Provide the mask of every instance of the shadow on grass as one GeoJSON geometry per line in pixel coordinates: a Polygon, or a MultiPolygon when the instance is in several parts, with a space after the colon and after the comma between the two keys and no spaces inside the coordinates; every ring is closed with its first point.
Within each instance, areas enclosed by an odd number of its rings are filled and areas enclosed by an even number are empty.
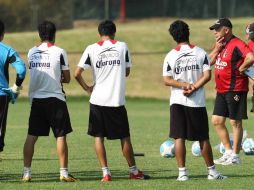
{"type": "MultiPolygon", "coordinates": [[[[81,181],[99,181],[101,180],[102,172],[100,171],[80,171],[76,172],[70,172],[70,173],[81,181]]],[[[59,182],[59,172],[54,172],[52,173],[43,173],[37,174],[39,173],[33,173],[32,176],[32,183],[54,182],[59,182]]],[[[13,174],[5,172],[5,173],[0,171],[0,183],[22,183],[22,174],[13,174]]],[[[128,171],[118,170],[111,170],[112,176],[112,180],[116,181],[127,180],[129,177],[129,173],[128,171]]],[[[159,179],[173,179],[173,177],[152,177],[155,176],[161,175],[161,173],[169,173],[173,171],[169,170],[156,170],[158,171],[150,170],[146,170],[145,173],[151,176],[150,180],[159,179]]]]}
{"type": "MultiPolygon", "coordinates": [[[[32,176],[32,183],[56,182],[59,182],[59,172],[55,172],[53,173],[33,173],[32,176]]],[[[79,171],[77,172],[71,172],[72,175],[78,178],[81,182],[84,181],[100,181],[101,179],[101,175],[102,175],[101,171],[79,171]]],[[[172,179],[175,180],[177,176],[172,176],[172,170],[169,170],[162,169],[158,170],[144,170],[145,173],[151,176],[150,180],[162,180],[160,179],[168,180],[172,179]]],[[[4,173],[0,171],[0,183],[22,183],[22,174],[18,174],[4,173]]],[[[112,176],[112,180],[115,181],[119,181],[126,180],[130,177],[128,171],[118,170],[111,170],[112,176]]],[[[232,175],[227,175],[230,179],[239,178],[237,179],[244,178],[253,178],[253,175],[247,175],[249,174],[244,175],[242,174],[240,175],[234,174],[232,175]]],[[[203,175],[191,175],[189,179],[194,180],[206,179],[207,176],[205,174],[203,175]]]]}

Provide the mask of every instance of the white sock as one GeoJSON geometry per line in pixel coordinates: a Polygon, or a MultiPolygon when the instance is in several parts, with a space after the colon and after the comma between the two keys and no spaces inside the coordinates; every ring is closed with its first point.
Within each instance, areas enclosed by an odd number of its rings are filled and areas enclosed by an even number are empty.
{"type": "Polygon", "coordinates": [[[23,176],[26,177],[31,177],[31,167],[24,167],[23,176]]]}
{"type": "Polygon", "coordinates": [[[132,174],[137,175],[138,174],[138,170],[136,166],[136,165],[129,167],[130,171],[130,173],[134,173],[132,174]]]}
{"type": "Polygon", "coordinates": [[[240,155],[233,152],[232,151],[232,156],[235,157],[239,157],[240,155]]]}
{"type": "Polygon", "coordinates": [[[63,176],[67,178],[68,176],[68,168],[60,168],[60,176],[63,176]]]}
{"type": "Polygon", "coordinates": [[[187,175],[187,170],[184,166],[183,168],[179,168],[179,176],[187,175]]]}
{"type": "Polygon", "coordinates": [[[208,171],[208,174],[212,174],[213,175],[218,173],[218,172],[215,167],[215,165],[214,165],[207,167],[208,171]]]}
{"type": "Polygon", "coordinates": [[[111,177],[111,173],[108,167],[102,167],[103,177],[107,176],[105,175],[110,175],[111,177]]]}
{"type": "Polygon", "coordinates": [[[229,150],[225,150],[225,154],[228,154],[229,155],[233,153],[233,150],[231,149],[227,149],[229,150]]]}

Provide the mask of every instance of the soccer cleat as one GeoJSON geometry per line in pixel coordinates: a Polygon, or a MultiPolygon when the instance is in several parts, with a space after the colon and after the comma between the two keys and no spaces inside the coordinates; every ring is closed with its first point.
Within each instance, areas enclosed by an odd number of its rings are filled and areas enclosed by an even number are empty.
{"type": "Polygon", "coordinates": [[[214,162],[215,164],[219,164],[223,165],[223,163],[225,163],[231,156],[231,154],[228,154],[224,153],[223,156],[218,159],[215,159],[214,162]]]}
{"type": "Polygon", "coordinates": [[[207,179],[210,180],[223,180],[227,179],[227,176],[224,176],[218,172],[215,174],[210,174],[212,173],[208,174],[208,175],[207,179]]]}
{"type": "Polygon", "coordinates": [[[139,174],[135,175],[132,173],[131,172],[129,178],[132,179],[140,179],[145,180],[150,179],[150,176],[148,175],[143,174],[143,172],[139,170],[138,169],[138,173],[139,174]]]}
{"type": "Polygon", "coordinates": [[[177,181],[187,181],[189,179],[188,175],[180,175],[182,176],[178,176],[177,181]]]}
{"type": "Polygon", "coordinates": [[[60,176],[60,181],[63,182],[75,182],[79,181],[79,180],[75,178],[75,177],[70,174],[69,173],[68,177],[60,176]]]}
{"type": "Polygon", "coordinates": [[[226,161],[221,164],[224,165],[231,165],[240,164],[240,156],[239,155],[235,156],[231,155],[226,161]]]}
{"type": "Polygon", "coordinates": [[[108,174],[107,174],[100,180],[103,182],[107,182],[111,181],[111,176],[108,174]]]}
{"type": "Polygon", "coordinates": [[[23,176],[22,181],[26,183],[27,182],[31,182],[31,176],[23,176]]]}

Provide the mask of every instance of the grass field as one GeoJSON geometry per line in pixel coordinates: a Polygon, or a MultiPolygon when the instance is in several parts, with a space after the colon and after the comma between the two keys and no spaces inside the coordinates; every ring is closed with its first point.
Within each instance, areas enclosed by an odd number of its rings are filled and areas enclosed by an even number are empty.
{"type": "MultiPolygon", "coordinates": [[[[66,184],[58,182],[59,173],[58,162],[55,147],[55,141],[53,136],[39,138],[37,143],[32,167],[33,177],[33,182],[24,184],[21,181],[23,165],[22,160],[22,150],[27,131],[27,125],[29,113],[29,104],[26,98],[21,99],[14,105],[10,105],[6,138],[6,146],[4,151],[1,155],[2,160],[0,163],[0,190],[20,190],[24,189],[29,190],[42,190],[46,189],[55,190],[65,190],[74,189],[78,190],[89,189],[109,189],[113,190],[130,189],[193,189],[197,190],[210,189],[252,189],[254,184],[252,180],[254,175],[253,164],[254,160],[254,156],[246,156],[241,152],[242,164],[235,166],[218,166],[217,168],[225,175],[229,176],[229,179],[225,181],[208,181],[206,178],[206,169],[202,158],[193,156],[190,151],[191,143],[187,142],[187,166],[189,170],[190,180],[186,182],[177,182],[176,179],[178,173],[175,159],[162,158],[159,153],[159,147],[162,142],[167,139],[169,122],[168,101],[164,100],[137,98],[127,98],[127,107],[131,129],[132,140],[135,152],[141,152],[145,153],[145,157],[136,157],[137,165],[153,178],[148,181],[134,181],[128,180],[128,170],[127,165],[120,151],[120,143],[117,141],[106,141],[109,164],[112,170],[113,182],[105,184],[100,182],[101,172],[93,147],[93,139],[86,134],[88,118],[88,99],[85,97],[78,97],[74,98],[68,98],[68,105],[74,130],[68,137],[69,149],[69,171],[81,180],[77,183],[66,184]]],[[[250,137],[254,137],[253,120],[253,115],[249,114],[249,120],[245,121],[244,125],[250,137]]],[[[213,146],[217,145],[219,141],[211,126],[210,131],[211,142],[213,146]]],[[[208,100],[208,114],[211,115],[213,104],[213,100],[208,100]]],[[[215,157],[221,156],[217,149],[213,149],[215,157]]]]}

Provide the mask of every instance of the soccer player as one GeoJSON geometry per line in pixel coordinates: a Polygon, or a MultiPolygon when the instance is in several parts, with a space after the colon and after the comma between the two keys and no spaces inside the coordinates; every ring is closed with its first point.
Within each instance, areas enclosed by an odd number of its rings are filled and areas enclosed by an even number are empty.
{"type": "Polygon", "coordinates": [[[201,152],[207,166],[208,172],[207,178],[210,180],[217,180],[226,179],[226,177],[220,174],[216,169],[213,160],[213,156],[211,146],[209,140],[209,133],[208,118],[205,103],[205,98],[204,85],[209,81],[211,77],[210,64],[205,51],[198,47],[190,44],[189,39],[189,28],[188,24],[181,20],[176,20],[170,25],[169,32],[178,45],[165,56],[163,67],[163,77],[165,85],[171,87],[170,104],[170,137],[175,139],[175,154],[179,170],[178,181],[185,181],[189,179],[186,167],[186,149],[185,142],[186,140],[195,141],[199,141],[201,152]]]}
{"type": "Polygon", "coordinates": [[[100,23],[98,27],[98,31],[100,36],[100,41],[88,46],[84,52],[79,62],[75,72],[75,78],[84,90],[90,95],[90,109],[88,134],[94,137],[95,141],[95,150],[101,166],[103,174],[102,182],[106,182],[111,181],[111,173],[108,166],[106,155],[106,150],[104,144],[104,137],[111,140],[116,139],[120,139],[123,154],[126,159],[129,166],[130,172],[129,179],[145,179],[150,178],[137,168],[134,157],[133,148],[131,142],[127,112],[124,105],[125,103],[125,93],[126,77],[130,74],[131,60],[129,51],[126,43],[115,40],[116,26],[112,21],[107,20],[100,23]],[[94,85],[90,86],[87,83],[81,75],[84,70],[90,68],[91,68],[94,76],[94,85]]]}
{"type": "Polygon", "coordinates": [[[19,93],[22,88],[22,83],[25,77],[26,72],[26,68],[24,63],[21,59],[18,54],[14,49],[7,45],[2,42],[3,38],[4,40],[5,27],[4,23],[0,20],[0,152],[2,152],[4,148],[5,142],[4,144],[4,140],[6,129],[6,122],[7,118],[8,106],[9,100],[10,102],[14,103],[19,93]],[[17,74],[16,76],[16,80],[14,84],[10,89],[9,87],[9,65],[10,65],[15,69],[17,74]]]}
{"type": "Polygon", "coordinates": [[[247,103],[248,81],[248,77],[242,73],[254,63],[254,55],[245,43],[240,39],[233,35],[232,28],[232,24],[230,20],[226,18],[219,18],[209,29],[214,31],[215,40],[216,40],[214,48],[209,55],[211,62],[215,69],[215,75],[216,91],[217,91],[212,119],[212,123],[219,137],[225,148],[225,152],[221,158],[214,160],[215,164],[229,165],[241,163],[239,154],[241,146],[243,132],[242,121],[243,119],[247,119],[247,103]],[[230,143],[229,134],[225,124],[226,118],[229,118],[233,133],[233,150],[230,143]]]}
{"type": "MultiPolygon", "coordinates": [[[[254,51],[254,23],[250,23],[252,24],[247,25],[245,32],[246,32],[246,38],[248,41],[248,46],[253,53],[254,51]]],[[[253,90],[252,94],[253,92],[252,97],[252,103],[251,112],[254,112],[254,84],[252,84],[252,92],[253,90]]]]}
{"type": "Polygon", "coordinates": [[[48,136],[51,128],[56,139],[57,149],[57,153],[59,158],[60,170],[60,181],[67,182],[74,182],[78,180],[68,173],[68,149],[66,135],[72,131],[70,120],[63,89],[62,83],[70,83],[70,75],[69,66],[66,53],[64,50],[54,45],[56,30],[54,23],[48,21],[44,21],[38,25],[38,30],[41,41],[41,44],[30,49],[28,53],[28,60],[30,72],[29,95],[31,106],[31,110],[29,120],[29,125],[28,134],[25,142],[23,151],[24,157],[24,170],[23,181],[27,182],[31,181],[31,166],[34,149],[35,144],[39,136],[48,136]]]}

